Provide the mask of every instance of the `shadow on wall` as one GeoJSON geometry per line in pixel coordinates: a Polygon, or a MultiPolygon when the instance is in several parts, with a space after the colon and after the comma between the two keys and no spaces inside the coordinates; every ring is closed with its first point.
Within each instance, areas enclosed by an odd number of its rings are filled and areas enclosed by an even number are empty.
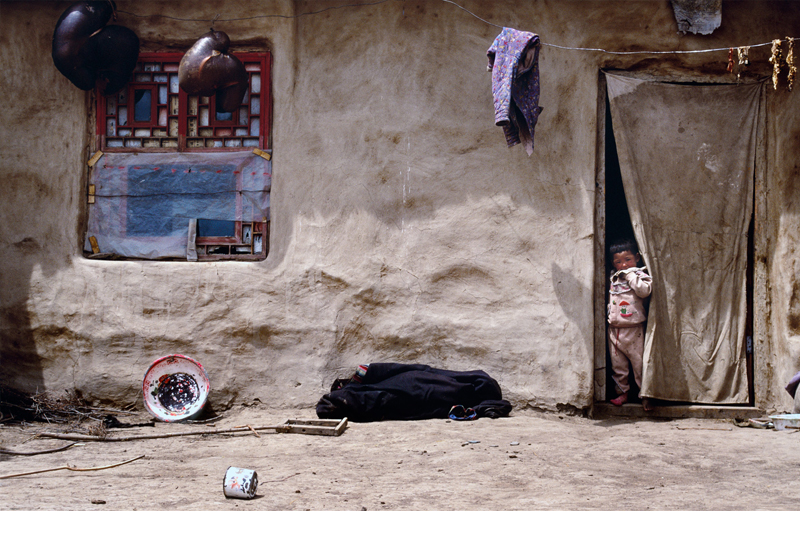
{"type": "MultiPolygon", "coordinates": [[[[43,367],[40,356],[37,350],[33,323],[28,305],[31,289],[31,279],[34,269],[48,263],[40,261],[41,245],[33,237],[26,237],[18,241],[3,246],[3,262],[0,286],[3,286],[4,293],[0,307],[0,383],[11,388],[28,393],[33,393],[44,390],[43,367]]],[[[58,269],[52,266],[43,268],[43,275],[48,278],[52,277],[58,269]]]]}
{"type": "Polygon", "coordinates": [[[84,99],[82,92],[72,86],[55,68],[50,52],[53,28],[65,5],[59,2],[0,2],[0,27],[4,36],[4,53],[0,58],[0,73],[15,72],[13,76],[3,76],[3,93],[9,105],[0,107],[0,139],[1,153],[0,180],[3,184],[0,203],[0,384],[29,393],[44,391],[43,358],[37,347],[37,338],[56,338],[59,343],[64,332],[51,325],[39,326],[30,303],[35,297],[32,279],[35,275],[47,287],[59,270],[69,267],[70,256],[76,251],[75,220],[65,220],[63,215],[75,200],[80,176],[70,172],[70,160],[75,164],[82,156],[84,139],[70,134],[72,125],[85,123],[85,118],[73,109],[84,99]],[[71,86],[69,95],[62,91],[71,86]]]}
{"type": "Polygon", "coordinates": [[[551,267],[553,288],[563,312],[582,334],[585,345],[586,354],[593,354],[593,329],[584,327],[592,322],[586,318],[593,315],[593,308],[584,309],[586,299],[584,295],[590,288],[578,280],[569,270],[565,270],[553,263],[551,267]]]}

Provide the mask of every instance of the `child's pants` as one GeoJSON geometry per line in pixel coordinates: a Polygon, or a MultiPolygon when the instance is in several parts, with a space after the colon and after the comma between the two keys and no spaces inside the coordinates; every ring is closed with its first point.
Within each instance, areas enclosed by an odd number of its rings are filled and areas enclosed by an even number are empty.
{"type": "Polygon", "coordinates": [[[608,326],[609,348],[614,380],[620,393],[626,393],[630,390],[628,361],[630,361],[634,374],[634,378],[637,384],[641,388],[644,343],[644,325],[640,325],[632,327],[620,327],[608,326]]]}

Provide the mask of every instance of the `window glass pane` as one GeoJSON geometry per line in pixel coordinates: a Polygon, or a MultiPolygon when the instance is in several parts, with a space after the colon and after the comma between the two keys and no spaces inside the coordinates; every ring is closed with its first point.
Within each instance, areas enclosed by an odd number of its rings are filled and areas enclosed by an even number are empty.
{"type": "Polygon", "coordinates": [[[226,221],[202,219],[198,219],[197,228],[197,237],[231,237],[235,236],[235,221],[226,221]]]}
{"type": "Polygon", "coordinates": [[[216,111],[215,113],[216,117],[215,117],[217,121],[231,121],[232,119],[232,112],[224,112],[216,111]]]}
{"type": "Polygon", "coordinates": [[[134,122],[150,122],[152,109],[151,105],[152,93],[151,89],[135,89],[134,94],[134,122]]]}

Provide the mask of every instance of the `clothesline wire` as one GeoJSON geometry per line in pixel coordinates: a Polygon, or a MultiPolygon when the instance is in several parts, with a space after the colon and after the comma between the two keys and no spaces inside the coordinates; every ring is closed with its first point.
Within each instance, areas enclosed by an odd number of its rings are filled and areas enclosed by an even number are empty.
{"type": "MultiPolygon", "coordinates": [[[[772,41],[764,43],[760,43],[752,45],[694,50],[641,51],[612,51],[600,48],[576,47],[571,47],[542,42],[542,46],[568,50],[598,52],[615,55],[629,55],[690,54],[728,51],[732,48],[754,48],[773,45],[772,41]]],[[[263,18],[298,18],[302,16],[319,14],[331,10],[352,7],[372,6],[382,4],[393,0],[379,0],[374,2],[331,6],[320,10],[306,12],[295,15],[270,14],[247,17],[224,19],[218,14],[213,20],[175,17],[162,14],[152,15],[157,17],[186,22],[211,22],[212,26],[216,22],[229,22],[251,20],[263,18]]],[[[466,12],[475,18],[489,25],[501,29],[505,27],[485,20],[452,0],[441,0],[444,2],[453,5],[466,12]]],[[[136,17],[144,18],[151,15],[143,15],[117,9],[117,13],[121,13],[136,17]]],[[[787,37],[786,40],[795,38],[787,37]]]]}
{"type": "Polygon", "coordinates": [[[443,2],[451,4],[465,11],[474,17],[489,25],[502,29],[505,27],[490,22],[480,17],[468,10],[462,6],[450,0],[442,0],[443,2]]]}
{"type": "Polygon", "coordinates": [[[732,48],[754,48],[773,45],[772,41],[768,42],[751,45],[728,47],[696,50],[670,51],[609,51],[604,49],[594,48],[567,47],[546,43],[542,43],[543,46],[547,46],[562,49],[584,51],[593,51],[616,55],[626,55],[643,54],[647,55],[660,54],[684,54],[705,53],[723,51],[728,51],[732,48]]]}
{"type": "MultiPolygon", "coordinates": [[[[673,51],[628,51],[624,52],[616,51],[610,51],[605,49],[597,48],[570,47],[557,45],[549,43],[540,43],[544,46],[568,50],[602,52],[608,54],[621,55],[644,54],[648,55],[655,54],[681,54],[702,53],[722,51],[729,51],[731,47],[718,48],[699,50],[673,51]]],[[[451,0],[442,0],[443,2],[451,4],[465,11],[477,19],[485,23],[498,28],[503,29],[504,27],[487,21],[451,0]]],[[[762,43],[746,46],[752,48],[772,45],[772,41],[766,43],[762,43]]]]}

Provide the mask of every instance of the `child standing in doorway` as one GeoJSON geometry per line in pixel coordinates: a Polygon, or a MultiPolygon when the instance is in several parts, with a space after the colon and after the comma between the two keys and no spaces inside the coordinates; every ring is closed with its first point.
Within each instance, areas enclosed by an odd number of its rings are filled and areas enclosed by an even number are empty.
{"type": "MultiPolygon", "coordinates": [[[[646,271],[646,267],[638,267],[641,259],[635,240],[626,239],[613,244],[610,249],[613,272],[610,281],[608,312],[608,334],[611,363],[618,396],[610,401],[613,405],[620,406],[628,401],[629,383],[629,363],[633,369],[634,379],[641,389],[644,343],[644,323],[647,317],[645,304],[652,291],[652,278],[646,271]]],[[[645,410],[651,410],[647,400],[643,399],[642,404],[645,410]]]]}

